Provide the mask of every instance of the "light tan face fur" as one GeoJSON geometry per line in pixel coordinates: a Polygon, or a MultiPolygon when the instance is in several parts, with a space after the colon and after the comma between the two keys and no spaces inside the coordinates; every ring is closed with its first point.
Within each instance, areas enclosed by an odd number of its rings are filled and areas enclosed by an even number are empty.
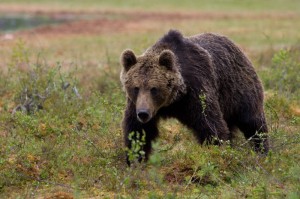
{"type": "Polygon", "coordinates": [[[176,61],[175,55],[171,51],[167,50],[162,51],[159,55],[154,55],[151,53],[143,55],[137,58],[131,50],[125,50],[121,57],[121,62],[123,66],[123,69],[120,76],[121,81],[128,98],[135,104],[137,117],[140,122],[145,123],[151,120],[155,116],[159,109],[170,104],[177,99],[179,94],[185,92],[185,86],[183,80],[179,71],[179,67],[176,61]]]}

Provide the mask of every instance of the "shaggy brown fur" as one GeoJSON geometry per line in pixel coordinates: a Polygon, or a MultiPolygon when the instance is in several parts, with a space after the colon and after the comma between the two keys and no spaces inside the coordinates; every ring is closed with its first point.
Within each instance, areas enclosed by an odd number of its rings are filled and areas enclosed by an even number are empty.
{"type": "Polygon", "coordinates": [[[142,55],[138,57],[130,50],[125,50],[120,58],[123,68],[120,78],[127,96],[127,105],[123,122],[123,128],[125,139],[125,144],[130,150],[131,142],[128,138],[129,133],[133,132],[146,133],[146,142],[144,148],[146,161],[151,150],[151,143],[159,134],[157,126],[159,118],[165,118],[174,117],[191,129],[200,143],[217,143],[221,140],[226,141],[231,139],[233,130],[236,126],[242,131],[247,139],[252,138],[255,150],[266,153],[268,149],[268,140],[266,135],[268,131],[263,110],[263,88],[251,63],[239,48],[226,37],[208,33],[185,38],[177,31],[171,30],[142,55]],[[200,97],[202,95],[202,103],[200,97]]]}

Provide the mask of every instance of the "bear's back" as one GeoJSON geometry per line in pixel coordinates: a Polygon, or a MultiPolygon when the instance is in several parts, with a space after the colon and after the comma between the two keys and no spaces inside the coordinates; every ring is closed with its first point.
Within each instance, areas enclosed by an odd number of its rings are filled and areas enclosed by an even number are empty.
{"type": "MultiPolygon", "coordinates": [[[[232,116],[234,112],[240,109],[240,106],[245,106],[244,103],[251,99],[255,100],[257,102],[263,102],[263,90],[260,82],[252,64],[239,47],[226,37],[211,33],[205,33],[189,37],[183,37],[181,33],[175,30],[171,30],[166,34],[151,48],[158,51],[167,48],[173,51],[177,57],[181,67],[182,75],[189,87],[193,88],[193,90],[197,90],[199,84],[204,85],[219,98],[221,108],[225,118],[232,116]],[[223,103],[220,101],[229,102],[230,106],[222,106],[229,103],[223,103]]],[[[249,106],[253,106],[248,104],[247,107],[251,109],[249,106]]]]}

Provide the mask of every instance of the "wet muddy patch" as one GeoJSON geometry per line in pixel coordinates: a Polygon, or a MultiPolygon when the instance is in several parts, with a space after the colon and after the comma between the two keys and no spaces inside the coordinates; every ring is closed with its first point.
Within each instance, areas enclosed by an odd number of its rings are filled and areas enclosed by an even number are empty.
{"type": "Polygon", "coordinates": [[[20,14],[17,14],[13,15],[0,15],[0,33],[5,33],[18,31],[19,30],[30,29],[42,26],[60,24],[72,21],[72,18],[57,17],[53,17],[44,15],[36,15],[20,14]]]}

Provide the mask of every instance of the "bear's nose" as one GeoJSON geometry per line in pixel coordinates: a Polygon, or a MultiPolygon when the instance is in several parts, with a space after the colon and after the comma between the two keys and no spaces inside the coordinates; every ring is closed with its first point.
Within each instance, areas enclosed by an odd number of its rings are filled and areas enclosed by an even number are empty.
{"type": "Polygon", "coordinates": [[[139,120],[144,123],[148,121],[150,116],[149,111],[144,109],[140,110],[139,111],[138,109],[137,114],[139,120]]]}

